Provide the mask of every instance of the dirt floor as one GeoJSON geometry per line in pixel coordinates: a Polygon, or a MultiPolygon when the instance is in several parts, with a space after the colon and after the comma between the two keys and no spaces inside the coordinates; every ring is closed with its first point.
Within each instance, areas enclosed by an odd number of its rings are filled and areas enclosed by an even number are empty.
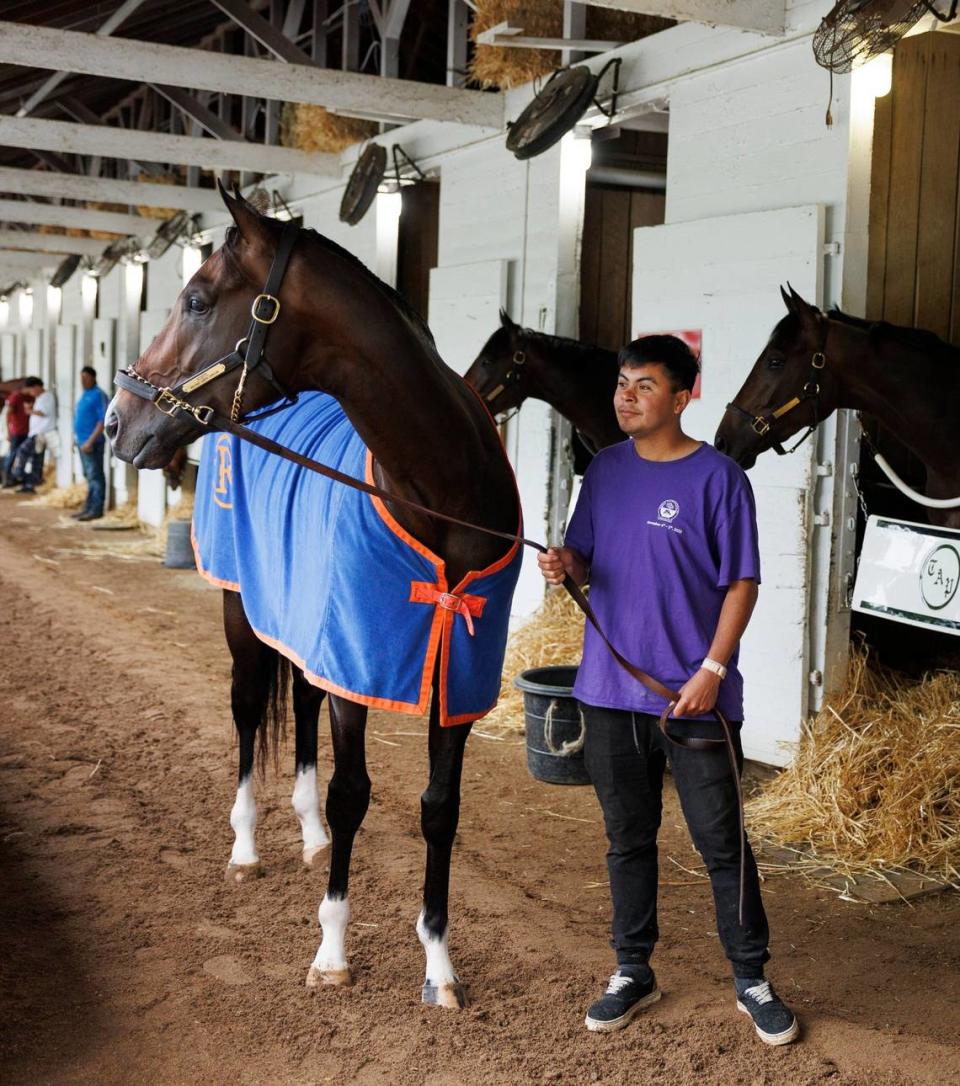
{"type": "MultiPolygon", "coordinates": [[[[414,932],[424,852],[418,829],[418,796],[425,783],[424,727],[421,719],[374,713],[369,748],[374,799],[355,852],[349,946],[357,980],[353,989],[308,992],[303,981],[319,941],[316,913],[325,873],[300,870],[297,823],[290,807],[292,753],[260,789],[258,839],[267,877],[239,888],[225,884],[235,759],[228,703],[228,658],[221,636],[219,595],[196,576],[149,561],[92,560],[63,552],[104,535],[3,493],[0,508],[0,1077],[7,1084],[368,1083],[483,1086],[520,1083],[885,1084],[960,1082],[960,896],[940,893],[907,905],[851,905],[790,875],[767,879],[765,892],[774,934],[770,974],[802,1018],[803,1043],[768,1050],[737,1011],[715,933],[710,893],[670,792],[662,837],[661,945],[654,961],[665,998],[619,1035],[586,1033],[582,1015],[611,972],[603,831],[591,790],[543,785],[527,775],[522,744],[471,738],[466,756],[463,815],[454,861],[451,950],[471,998],[462,1014],[420,1005],[423,956],[414,932]]],[[[321,780],[329,776],[329,742],[321,743],[321,780]]]]}

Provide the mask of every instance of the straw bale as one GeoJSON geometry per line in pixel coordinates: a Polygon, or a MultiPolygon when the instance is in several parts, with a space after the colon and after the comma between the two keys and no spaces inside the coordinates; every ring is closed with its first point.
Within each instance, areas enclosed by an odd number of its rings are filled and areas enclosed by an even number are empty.
{"type": "MultiPolygon", "coordinates": [[[[512,88],[548,75],[561,64],[560,51],[477,45],[470,63],[470,77],[484,87],[512,88]]],[[[561,37],[563,32],[563,0],[477,0],[475,13],[470,32],[474,42],[479,33],[506,21],[522,27],[526,37],[561,37]]],[[[586,36],[590,38],[627,42],[639,39],[673,24],[669,19],[592,7],[587,11],[586,36]]]]}
{"type": "Polygon", "coordinates": [[[952,670],[932,671],[919,681],[870,661],[865,647],[852,651],[845,689],[830,698],[815,719],[804,729],[793,763],[746,805],[753,836],[773,845],[797,851],[808,867],[828,867],[852,878],[902,871],[914,872],[960,887],[960,673],[952,670]]]}
{"type": "Polygon", "coordinates": [[[554,665],[578,665],[582,654],[584,618],[571,597],[562,589],[549,589],[542,605],[526,624],[515,631],[508,641],[499,703],[493,712],[483,719],[483,729],[488,732],[492,730],[524,733],[523,694],[513,686],[513,679],[526,669],[554,665]]]}
{"type": "Polygon", "coordinates": [[[339,116],[318,105],[288,102],[284,105],[281,118],[281,145],[301,150],[328,153],[338,153],[348,147],[369,138],[379,132],[376,122],[339,116]]]}

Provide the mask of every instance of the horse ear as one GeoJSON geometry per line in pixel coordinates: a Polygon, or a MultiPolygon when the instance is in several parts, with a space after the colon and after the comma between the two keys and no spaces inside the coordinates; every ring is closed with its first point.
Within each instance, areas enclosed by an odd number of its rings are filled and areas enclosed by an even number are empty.
{"type": "Polygon", "coordinates": [[[788,311],[792,313],[796,311],[791,297],[781,284],[780,288],[780,292],[785,305],[788,311]]]}
{"type": "Polygon", "coordinates": [[[501,307],[499,311],[499,314],[502,327],[507,328],[515,327],[515,323],[511,319],[505,308],[501,307]]]}
{"type": "Polygon", "coordinates": [[[228,192],[218,178],[217,183],[221,198],[234,221],[243,239],[250,244],[258,244],[268,240],[267,234],[259,214],[245,199],[236,185],[232,194],[228,192]]]}

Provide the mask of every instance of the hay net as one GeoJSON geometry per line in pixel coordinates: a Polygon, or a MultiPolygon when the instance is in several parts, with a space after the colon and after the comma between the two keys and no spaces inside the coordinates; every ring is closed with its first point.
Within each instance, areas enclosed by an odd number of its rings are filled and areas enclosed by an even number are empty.
{"type": "Polygon", "coordinates": [[[800,850],[806,856],[848,875],[877,875],[886,870],[909,870],[960,887],[960,672],[937,669],[919,680],[872,662],[865,647],[853,648],[844,689],[831,697],[802,734],[793,763],[746,805],[752,835],[782,847],[800,850]]]}

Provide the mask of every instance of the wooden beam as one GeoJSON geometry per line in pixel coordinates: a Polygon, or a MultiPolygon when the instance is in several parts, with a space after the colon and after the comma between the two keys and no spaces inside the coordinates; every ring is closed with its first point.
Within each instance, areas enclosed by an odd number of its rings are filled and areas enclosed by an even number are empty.
{"type": "MultiPolygon", "coordinates": [[[[54,73],[34,92],[17,112],[16,116],[20,117],[28,115],[39,104],[65,79],[68,73],[64,71],[59,71],[54,73]]],[[[109,36],[117,29],[126,18],[142,5],[145,0],[125,0],[105,21],[95,32],[99,36],[109,36]]]]}
{"type": "Polygon", "coordinates": [[[111,232],[123,235],[155,232],[157,224],[156,220],[131,215],[24,200],[0,199],[0,222],[69,227],[111,232]]]}
{"type": "Polygon", "coordinates": [[[589,5],[706,24],[747,30],[769,35],[783,35],[786,23],[785,0],[581,0],[589,5]]]}
{"type": "Polygon", "coordinates": [[[221,9],[236,25],[240,27],[277,58],[290,64],[304,64],[307,55],[277,27],[253,10],[242,0],[212,0],[215,6],[221,9]]]}
{"type": "Polygon", "coordinates": [[[192,120],[196,122],[213,137],[223,140],[232,140],[244,142],[246,138],[210,110],[194,96],[180,88],[152,83],[146,84],[169,101],[192,120]]]}
{"type": "Polygon", "coordinates": [[[0,116],[0,145],[61,152],[102,155],[108,157],[199,166],[206,169],[236,169],[267,173],[305,173],[336,177],[340,175],[339,157],[331,154],[313,153],[278,147],[264,147],[257,144],[140,132],[107,125],[92,126],[49,120],[0,116]]]}
{"type": "MultiPolygon", "coordinates": [[[[50,266],[54,266],[63,259],[66,253],[53,253],[29,251],[22,251],[10,249],[2,249],[0,253],[0,259],[4,265],[12,267],[19,267],[23,269],[38,269],[50,266]]],[[[99,251],[106,246],[105,242],[99,251]]]]}
{"type": "Polygon", "coordinates": [[[15,249],[41,253],[65,254],[77,254],[91,256],[97,256],[111,243],[107,240],[0,229],[0,250],[15,249]]]}
{"type": "Polygon", "coordinates": [[[142,83],[145,72],[158,82],[193,89],[317,104],[335,110],[339,107],[376,112],[386,100],[392,110],[400,115],[501,129],[505,120],[503,95],[318,68],[311,64],[278,64],[272,61],[127,39],[109,38],[41,26],[0,21],[0,63],[22,64],[25,56],[34,65],[142,83]]]}
{"type": "Polygon", "coordinates": [[[103,200],[109,203],[123,203],[135,207],[141,204],[145,207],[169,207],[195,213],[223,211],[224,203],[213,189],[192,189],[182,185],[151,185],[149,181],[116,181],[108,177],[88,177],[83,174],[62,174],[40,169],[18,169],[13,166],[0,166],[0,191],[35,197],[47,197],[52,200],[103,200]]]}

